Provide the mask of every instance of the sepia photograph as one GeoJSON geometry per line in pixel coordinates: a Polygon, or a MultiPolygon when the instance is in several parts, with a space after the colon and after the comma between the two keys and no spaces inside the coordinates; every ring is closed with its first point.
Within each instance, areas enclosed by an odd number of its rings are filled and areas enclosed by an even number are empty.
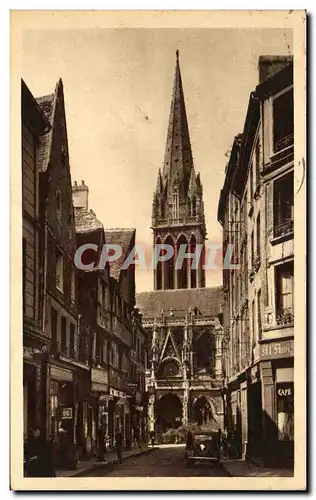
{"type": "Polygon", "coordinates": [[[11,11],[11,187],[11,260],[22,263],[12,271],[11,348],[11,488],[15,490],[257,490],[303,490],[306,486],[306,287],[305,283],[306,155],[306,56],[304,11],[143,11],[11,11]]]}

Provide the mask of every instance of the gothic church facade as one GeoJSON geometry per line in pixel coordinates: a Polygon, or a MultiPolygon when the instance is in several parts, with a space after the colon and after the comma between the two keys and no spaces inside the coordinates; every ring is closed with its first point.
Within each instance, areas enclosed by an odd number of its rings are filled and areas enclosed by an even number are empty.
{"type": "Polygon", "coordinates": [[[148,426],[150,431],[154,430],[158,436],[170,429],[193,422],[217,426],[223,426],[222,377],[222,328],[221,324],[222,294],[222,287],[205,287],[205,272],[204,268],[206,229],[204,214],[203,191],[200,175],[195,172],[191,147],[178,52],[177,53],[175,74],[163,168],[158,173],[157,184],[153,199],[152,216],[153,245],[169,244],[173,249],[173,256],[164,262],[158,262],[154,274],[154,291],[137,294],[137,306],[143,314],[143,326],[147,330],[149,342],[149,350],[146,380],[146,387],[149,394],[148,415],[148,426]],[[181,248],[183,252],[199,255],[197,266],[192,266],[193,258],[184,258],[181,266],[175,264],[181,248]]]}

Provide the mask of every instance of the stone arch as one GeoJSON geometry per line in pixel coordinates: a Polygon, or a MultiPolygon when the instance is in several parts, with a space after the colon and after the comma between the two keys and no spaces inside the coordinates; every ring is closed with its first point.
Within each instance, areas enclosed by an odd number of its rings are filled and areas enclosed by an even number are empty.
{"type": "Polygon", "coordinates": [[[173,238],[169,235],[167,235],[164,240],[164,244],[167,244],[173,247],[173,253],[172,257],[163,263],[164,267],[163,272],[164,280],[164,284],[163,288],[166,289],[173,289],[174,287],[174,252],[175,246],[173,238]]]}
{"type": "Polygon", "coordinates": [[[216,406],[213,400],[204,395],[202,395],[195,399],[193,405],[193,421],[201,426],[212,426],[216,428],[220,425],[219,423],[216,406]]]}
{"type": "Polygon", "coordinates": [[[181,398],[177,394],[172,392],[168,392],[160,397],[156,402],[155,414],[156,418],[156,425],[158,434],[164,433],[171,428],[176,428],[180,426],[182,421],[182,403],[181,398]]]}
{"type": "Polygon", "coordinates": [[[180,375],[181,375],[181,368],[180,363],[178,359],[172,356],[167,356],[169,357],[164,358],[161,363],[159,367],[158,374],[158,378],[161,378],[166,379],[170,377],[174,377],[180,375]]]}
{"type": "MultiPolygon", "coordinates": [[[[189,263],[187,258],[184,258],[183,261],[182,265],[180,269],[177,269],[177,288],[179,289],[183,289],[188,288],[188,271],[189,263]]],[[[177,251],[177,256],[181,245],[185,245],[185,252],[188,252],[188,241],[186,236],[182,233],[181,233],[177,239],[176,245],[177,251]]]]}
{"type": "Polygon", "coordinates": [[[215,368],[215,359],[216,347],[214,333],[211,328],[205,328],[199,335],[195,337],[194,342],[195,362],[196,370],[205,369],[211,375],[215,368]]]}

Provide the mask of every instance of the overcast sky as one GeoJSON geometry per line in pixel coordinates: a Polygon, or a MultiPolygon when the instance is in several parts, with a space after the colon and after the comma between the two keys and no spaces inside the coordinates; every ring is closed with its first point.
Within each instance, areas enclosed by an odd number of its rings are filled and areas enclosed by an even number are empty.
{"type": "MultiPolygon", "coordinates": [[[[257,63],[260,55],[287,55],[292,52],[292,30],[268,29],[87,29],[83,30],[41,31],[27,31],[24,38],[23,77],[35,97],[52,93],[59,77],[63,78],[72,181],[84,181],[89,187],[89,205],[106,227],[136,227],[137,243],[144,245],[148,252],[152,245],[151,223],[152,196],[156,185],[157,173],[163,161],[174,74],[176,49],[180,50],[180,63],[195,169],[200,172],[204,190],[204,202],[209,242],[221,242],[221,227],[217,221],[218,196],[224,180],[224,171],[227,160],[225,153],[230,149],[234,136],[242,131],[250,93],[258,82],[257,63]]],[[[152,272],[137,270],[137,292],[151,290],[153,286],[152,272]]],[[[207,272],[207,286],[221,285],[221,270],[207,272]]]]}

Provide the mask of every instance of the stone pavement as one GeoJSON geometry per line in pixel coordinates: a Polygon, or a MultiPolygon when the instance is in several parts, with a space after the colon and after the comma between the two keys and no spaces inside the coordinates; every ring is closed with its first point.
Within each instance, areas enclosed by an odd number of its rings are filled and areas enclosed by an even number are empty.
{"type": "MultiPolygon", "coordinates": [[[[78,465],[76,470],[58,470],[56,473],[56,477],[80,477],[82,474],[83,476],[88,472],[94,472],[96,477],[99,470],[101,474],[107,468],[119,463],[116,452],[111,450],[111,451],[106,452],[105,456],[106,460],[104,462],[100,462],[95,458],[88,461],[79,461],[78,465]]],[[[122,454],[124,461],[131,457],[136,457],[145,454],[150,453],[158,447],[149,447],[145,446],[141,448],[134,448],[130,450],[124,450],[122,454]]]]}
{"type": "Polygon", "coordinates": [[[244,460],[240,459],[229,459],[220,461],[222,465],[232,476],[243,477],[294,477],[294,472],[292,469],[272,468],[265,468],[261,467],[251,464],[244,460]]]}

